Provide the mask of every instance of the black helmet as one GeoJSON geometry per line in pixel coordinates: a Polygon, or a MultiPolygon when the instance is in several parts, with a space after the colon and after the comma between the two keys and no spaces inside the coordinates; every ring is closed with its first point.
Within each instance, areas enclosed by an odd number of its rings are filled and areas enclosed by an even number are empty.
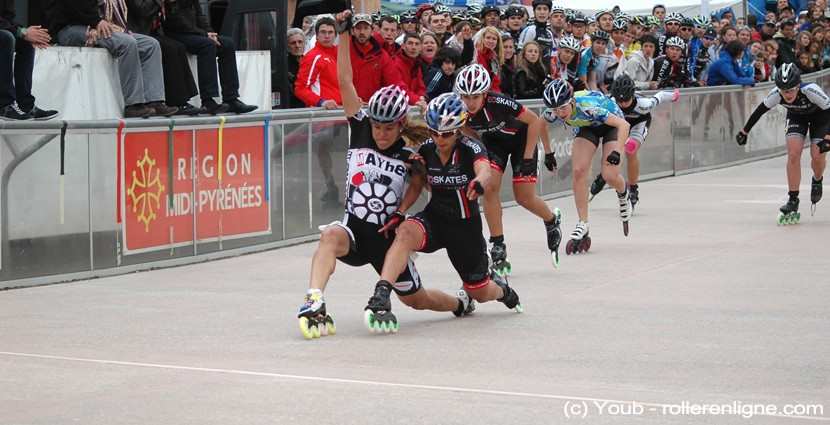
{"type": "Polygon", "coordinates": [[[558,108],[568,103],[573,97],[572,89],[569,83],[563,79],[554,79],[545,88],[543,92],[543,98],[545,105],[549,108],[558,108]]]}
{"type": "Polygon", "coordinates": [[[569,21],[572,24],[579,23],[583,24],[587,24],[588,20],[587,19],[581,12],[577,11],[576,11],[569,21]]]}
{"type": "Polygon", "coordinates": [[[551,9],[552,5],[552,0],[533,0],[532,3],[532,8],[534,9],[538,6],[543,5],[548,7],[548,9],[551,9]]]}
{"type": "Polygon", "coordinates": [[[484,5],[480,11],[480,13],[479,17],[483,20],[486,15],[492,12],[494,12],[500,15],[501,11],[498,7],[490,5],[484,5]]]}
{"type": "Polygon", "coordinates": [[[627,75],[623,74],[613,81],[610,91],[613,98],[618,101],[627,101],[634,98],[635,90],[635,82],[627,75]]]}
{"type": "Polygon", "coordinates": [[[776,73],[774,80],[777,87],[782,90],[788,90],[797,87],[801,84],[801,74],[799,69],[794,63],[783,63],[776,73]]]}
{"type": "Polygon", "coordinates": [[[524,16],[525,11],[523,7],[516,5],[510,5],[504,12],[504,16],[508,18],[512,16],[520,16],[518,17],[524,16]]]}
{"type": "Polygon", "coordinates": [[[608,41],[610,37],[608,33],[602,30],[597,30],[591,34],[590,37],[592,41],[599,40],[603,40],[607,42],[608,41]]]}

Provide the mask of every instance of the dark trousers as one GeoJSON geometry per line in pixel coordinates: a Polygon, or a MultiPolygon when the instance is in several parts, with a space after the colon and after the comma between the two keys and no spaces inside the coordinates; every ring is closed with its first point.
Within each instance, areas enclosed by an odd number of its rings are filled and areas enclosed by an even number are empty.
{"type": "Polygon", "coordinates": [[[166,104],[173,106],[184,106],[190,99],[198,94],[195,81],[187,59],[187,49],[183,44],[171,38],[164,35],[152,35],[160,44],[162,55],[162,64],[164,73],[165,93],[166,104]]]}
{"type": "Polygon", "coordinates": [[[34,64],[35,49],[29,42],[15,37],[10,31],[0,30],[0,108],[16,102],[25,111],[31,110],[34,106],[35,98],[31,95],[32,85],[32,76],[34,64]]]}
{"type": "Polygon", "coordinates": [[[218,59],[219,80],[221,80],[222,96],[224,102],[239,98],[239,80],[235,54],[236,50],[232,39],[224,36],[219,36],[220,47],[206,36],[193,34],[187,34],[166,32],[166,35],[182,43],[189,53],[197,55],[198,82],[201,99],[219,97],[219,81],[217,81],[217,68],[216,64],[218,59]]]}

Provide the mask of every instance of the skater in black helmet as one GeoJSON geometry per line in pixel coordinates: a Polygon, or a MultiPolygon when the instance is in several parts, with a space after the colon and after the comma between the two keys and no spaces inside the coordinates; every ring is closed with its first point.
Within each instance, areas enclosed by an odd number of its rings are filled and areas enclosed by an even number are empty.
{"type": "Polygon", "coordinates": [[[487,149],[494,175],[492,183],[484,195],[484,211],[490,233],[491,251],[494,271],[502,275],[509,275],[511,269],[505,245],[500,194],[501,178],[509,163],[512,168],[514,197],[517,203],[543,220],[546,231],[548,248],[555,268],[559,265],[558,249],[561,238],[561,213],[558,208],[551,210],[535,191],[538,173],[537,145],[541,135],[545,152],[544,162],[547,169],[552,172],[556,166],[555,154],[551,149],[546,125],[536,114],[511,98],[490,91],[491,80],[485,68],[477,64],[464,67],[457,76],[454,89],[462,98],[470,115],[464,130],[480,139],[487,149]]]}
{"type": "MultiPolygon", "coordinates": [[[[467,111],[464,103],[456,93],[445,93],[429,102],[426,114],[426,121],[432,137],[420,147],[419,154],[425,163],[426,175],[422,176],[431,192],[430,200],[424,210],[406,219],[397,229],[395,240],[387,253],[381,279],[392,279],[404,270],[412,252],[417,251],[431,253],[444,248],[463,283],[463,290],[472,299],[481,302],[497,300],[518,312],[523,311],[518,295],[508,284],[506,279],[489,270],[486,243],[482,234],[482,223],[479,211],[478,199],[493,180],[486,149],[481,143],[460,134],[460,129],[467,119],[467,111]]],[[[409,188],[402,204],[407,205],[418,199],[422,186],[413,184],[409,188]]],[[[469,313],[470,308],[462,312],[460,304],[458,313],[469,313]]],[[[394,225],[386,225],[385,230],[390,230],[394,225]]]]}
{"type": "Polygon", "coordinates": [[[789,201],[781,207],[778,217],[778,224],[796,224],[800,221],[799,204],[799,189],[801,177],[801,169],[800,158],[809,132],[811,163],[813,174],[811,189],[812,212],[822,196],[823,173],[826,167],[826,152],[830,151],[830,136],[828,132],[830,125],[830,98],[816,83],[802,83],[799,69],[794,64],[786,63],[779,68],[774,78],[776,86],[758,106],[749,118],[745,125],[736,136],[737,144],[743,147],[747,142],[749,132],[763,114],[779,104],[787,109],[786,139],[788,152],[787,173],[789,201]]]}
{"type": "MultiPolygon", "coordinates": [[[[639,201],[639,189],[638,185],[640,170],[638,154],[639,149],[646,139],[651,121],[651,113],[656,107],[669,101],[674,102],[679,99],[680,93],[678,89],[671,91],[661,91],[652,96],[642,96],[636,93],[635,82],[628,75],[623,75],[614,80],[611,86],[611,96],[620,108],[630,126],[629,136],[624,146],[626,157],[626,161],[629,198],[633,209],[639,201]]],[[[591,186],[589,201],[604,188],[605,184],[602,174],[598,174],[591,186]]]]}
{"type": "MultiPolygon", "coordinates": [[[[403,219],[402,213],[412,204],[402,202],[410,175],[420,169],[417,154],[407,147],[400,135],[405,123],[409,99],[405,92],[397,86],[388,86],[376,91],[364,109],[353,85],[349,48],[350,37],[341,37],[338,49],[338,76],[345,114],[350,124],[351,134],[347,156],[347,188],[346,210],[342,221],[332,223],[323,229],[319,245],[312,260],[309,289],[298,313],[300,329],[305,338],[309,339],[335,333],[334,321],[328,313],[322,293],[336,266],[336,259],[355,267],[370,264],[379,274],[394,236],[387,232],[403,219]]],[[[458,298],[440,291],[424,289],[414,265],[411,261],[406,261],[398,273],[390,279],[378,283],[364,313],[370,331],[394,332],[398,330],[397,319],[391,311],[390,293],[394,291],[402,302],[414,308],[460,313],[470,308],[469,298],[460,290],[458,298]]],[[[338,30],[342,33],[347,30],[351,11],[338,14],[338,30]]]]}

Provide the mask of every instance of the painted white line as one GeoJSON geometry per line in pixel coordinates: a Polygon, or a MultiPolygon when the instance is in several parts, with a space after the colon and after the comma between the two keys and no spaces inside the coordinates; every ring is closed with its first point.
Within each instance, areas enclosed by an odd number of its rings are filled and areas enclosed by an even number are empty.
{"type": "Polygon", "coordinates": [[[779,205],[784,202],[787,202],[784,200],[724,200],[723,202],[727,203],[750,204],[772,204],[779,205]]]}
{"type": "MultiPolygon", "coordinates": [[[[202,372],[263,377],[332,383],[401,388],[447,392],[466,393],[554,400],[579,401],[629,405],[635,403],[647,407],[671,409],[679,404],[643,402],[632,400],[620,400],[574,396],[494,390],[445,386],[400,383],[377,381],[322,377],[231,369],[197,367],[189,366],[123,361],[38,354],[0,351],[0,355],[19,357],[44,359],[109,365],[139,367],[194,372],[202,372]]],[[[783,418],[830,422],[830,417],[820,416],[802,416],[758,413],[753,416],[778,417],[783,418]]]]}
{"type": "MultiPolygon", "coordinates": [[[[759,188],[782,189],[786,189],[789,187],[785,184],[738,184],[716,183],[648,183],[647,186],[664,187],[696,187],[709,188],[713,187],[732,188],[759,188]]],[[[809,185],[801,185],[802,188],[809,188],[809,185]]]]}

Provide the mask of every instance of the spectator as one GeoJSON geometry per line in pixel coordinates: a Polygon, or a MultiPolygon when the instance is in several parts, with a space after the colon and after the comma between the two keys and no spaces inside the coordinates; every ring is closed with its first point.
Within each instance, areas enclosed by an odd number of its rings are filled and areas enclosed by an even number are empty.
{"type": "Polygon", "coordinates": [[[740,41],[735,40],[727,44],[724,48],[719,58],[713,62],[709,69],[707,85],[712,86],[738,84],[746,86],[754,85],[755,81],[754,76],[745,76],[740,68],[739,61],[744,51],[744,47],[740,41]]]}
{"type": "Polygon", "coordinates": [[[551,61],[550,67],[551,79],[564,79],[571,85],[574,91],[580,91],[586,88],[585,83],[578,77],[581,46],[580,41],[571,36],[566,36],[559,40],[559,48],[551,61]]]}
{"type": "Polygon", "coordinates": [[[754,67],[755,57],[757,54],[757,50],[753,52],[752,47],[752,43],[751,30],[746,27],[739,29],[737,36],[738,41],[744,46],[744,52],[739,59],[739,64],[743,75],[747,77],[754,77],[754,67]]]}
{"type": "Polygon", "coordinates": [[[582,47],[590,47],[590,37],[586,34],[587,28],[587,20],[581,12],[576,12],[574,16],[571,20],[571,33],[572,37],[581,43],[582,47]]]}
{"type": "Polygon", "coordinates": [[[434,5],[428,3],[424,3],[419,6],[416,12],[416,18],[419,20],[422,30],[427,30],[431,31],[430,23],[430,19],[434,12],[434,5]]]}
{"type": "Polygon", "coordinates": [[[466,21],[460,21],[455,26],[453,31],[454,35],[445,43],[445,47],[451,47],[455,49],[459,52],[463,51],[465,43],[469,40],[469,44],[472,45],[472,28],[470,23],[466,21]]]}
{"type": "Polygon", "coordinates": [[[192,116],[204,112],[204,108],[197,108],[189,103],[190,99],[198,94],[195,81],[187,59],[187,51],[183,44],[158,32],[161,20],[162,2],[155,0],[127,0],[128,14],[127,24],[129,31],[153,37],[158,41],[161,51],[166,103],[179,109],[176,115],[188,115],[192,116]]]}
{"type": "Polygon", "coordinates": [[[452,92],[457,71],[461,64],[461,57],[457,50],[447,47],[443,47],[436,54],[432,63],[428,69],[426,77],[426,97],[431,100],[442,94],[452,92]]]}
{"type": "Polygon", "coordinates": [[[379,32],[376,37],[389,56],[392,57],[399,51],[400,45],[394,41],[398,36],[398,21],[393,17],[388,15],[381,17],[380,22],[379,32]]]}
{"type": "MultiPolygon", "coordinates": [[[[387,52],[383,49],[377,39],[372,36],[372,23],[370,15],[364,14],[357,14],[353,16],[351,35],[351,61],[353,72],[353,82],[359,98],[367,102],[376,91],[383,87],[390,85],[395,85],[405,88],[402,78],[387,52]]],[[[414,104],[418,99],[409,99],[414,104]]],[[[433,19],[437,14],[433,14],[433,19]]]]}
{"type": "Polygon", "coordinates": [[[0,120],[24,120],[28,119],[47,120],[56,116],[59,112],[52,110],[43,110],[35,106],[35,99],[31,92],[32,86],[32,76],[36,48],[43,49],[47,48],[51,40],[50,32],[40,26],[24,27],[15,22],[15,1],[3,0],[0,4],[0,120]]]}
{"type": "Polygon", "coordinates": [[[654,72],[654,55],[657,49],[658,41],[655,37],[648,35],[642,37],[640,41],[642,46],[641,50],[633,53],[626,62],[622,72],[631,78],[635,83],[637,90],[652,90],[657,88],[657,82],[652,80],[652,76],[654,72]]]}
{"type": "Polygon", "coordinates": [[[710,49],[714,44],[718,34],[711,28],[705,31],[701,37],[693,37],[689,49],[688,69],[691,81],[706,82],[706,71],[712,59],[710,55],[710,49]]]}
{"type": "Polygon", "coordinates": [[[482,27],[491,26],[495,28],[498,28],[500,24],[500,10],[495,6],[489,5],[491,6],[483,6],[481,13],[482,27]]]}
{"type": "Polygon", "coordinates": [[[165,105],[165,91],[163,77],[161,52],[159,43],[151,37],[139,34],[125,33],[127,8],[124,3],[107,0],[100,4],[97,0],[55,0],[47,15],[50,26],[49,33],[55,35],[59,44],[67,46],[92,46],[106,48],[117,60],[122,92],[125,105],[124,118],[148,117],[152,115],[169,116],[177,112],[178,108],[165,105]]]}
{"type": "Polygon", "coordinates": [[[550,12],[549,21],[554,40],[553,45],[555,49],[558,45],[557,41],[565,35],[567,24],[566,9],[560,5],[553,5],[550,12]]]}
{"type": "Polygon", "coordinates": [[[400,17],[400,22],[401,34],[399,35],[397,40],[398,44],[402,44],[402,38],[405,34],[410,33],[419,33],[418,20],[414,13],[410,12],[404,12],[400,17]]]}
{"type": "Polygon", "coordinates": [[[524,28],[525,28],[522,21],[524,16],[524,7],[516,5],[510,5],[504,13],[507,19],[507,31],[514,43],[514,48],[518,44],[524,28]]]}
{"type": "Polygon", "coordinates": [[[422,44],[422,51],[421,58],[426,66],[431,65],[434,58],[439,48],[438,40],[436,36],[431,32],[425,32],[421,34],[422,44]]]}
{"type": "Polygon", "coordinates": [[[598,30],[591,35],[592,46],[584,50],[580,56],[579,63],[578,77],[589,90],[599,90],[604,80],[605,71],[612,64],[613,56],[607,54],[607,44],[610,36],[604,31],[598,30]]]}
{"type": "Polygon", "coordinates": [[[518,60],[517,70],[514,77],[515,99],[537,99],[542,97],[542,93],[547,75],[546,66],[542,65],[541,56],[541,47],[534,41],[527,41],[518,60]]]}
{"type": "Polygon", "coordinates": [[[658,4],[653,7],[652,12],[652,16],[653,16],[658,19],[658,24],[662,24],[664,19],[666,15],[666,8],[662,4],[658,4]]]}
{"type": "Polygon", "coordinates": [[[771,71],[773,75],[777,69],[778,43],[772,40],[768,40],[763,43],[766,55],[766,60],[768,65],[770,65],[771,71]]]}
{"type": "Polygon", "coordinates": [[[197,56],[198,85],[203,107],[211,114],[216,114],[226,107],[227,111],[239,114],[251,112],[258,108],[253,105],[247,105],[239,100],[239,81],[236,58],[236,46],[231,38],[219,35],[211,28],[198,0],[165,0],[165,17],[162,23],[165,34],[185,45],[188,51],[197,56]],[[221,82],[223,104],[219,104],[213,99],[219,96],[219,84],[221,82]],[[217,80],[217,57],[219,78],[217,80]]]}
{"type": "Polygon", "coordinates": [[[552,4],[552,0],[533,0],[533,8],[534,20],[532,24],[527,26],[521,33],[517,46],[517,51],[521,51],[527,42],[534,41],[540,46],[543,60],[549,62],[552,49],[554,48],[554,35],[548,22],[552,4]]]}
{"type": "Polygon", "coordinates": [[[802,74],[806,74],[811,73],[817,71],[814,63],[809,52],[810,51],[801,51],[798,55],[798,60],[797,65],[800,70],[802,74]]]}
{"type": "Polygon", "coordinates": [[[513,84],[515,75],[517,70],[517,58],[514,39],[509,34],[502,34],[502,42],[504,53],[504,62],[501,69],[501,92],[510,97],[515,98],[515,92],[513,84]]]}
{"type": "Polygon", "coordinates": [[[772,22],[768,21],[763,24],[761,28],[760,35],[761,41],[773,40],[773,38],[776,32],[776,26],[774,21],[772,22]]]}
{"type": "Polygon", "coordinates": [[[779,32],[772,38],[778,43],[777,60],[776,64],[779,68],[782,63],[796,63],[796,57],[795,22],[791,20],[782,21],[779,32]]]}
{"type": "Polygon", "coordinates": [[[287,63],[287,79],[289,84],[288,91],[289,95],[286,106],[289,108],[302,108],[304,104],[295,94],[294,88],[305,48],[305,38],[303,30],[295,28],[290,28],[287,33],[288,54],[287,63]]]}
{"type": "Polygon", "coordinates": [[[796,52],[809,51],[810,44],[812,43],[812,34],[807,31],[803,31],[798,33],[796,39],[796,52]]]}
{"type": "Polygon", "coordinates": [[[439,46],[444,46],[446,42],[452,34],[448,32],[448,27],[449,23],[444,14],[435,13],[430,16],[430,29],[434,34],[437,40],[439,46]]]}
{"type": "Polygon", "coordinates": [[[504,61],[503,47],[499,30],[493,27],[485,27],[481,32],[481,36],[475,45],[476,49],[475,62],[480,64],[487,69],[491,79],[491,90],[497,93],[500,89],[500,73],[501,67],[504,61]]]}
{"type": "Polygon", "coordinates": [[[689,87],[698,85],[690,79],[686,65],[682,56],[685,50],[685,42],[679,37],[672,37],[666,41],[666,54],[655,59],[653,80],[658,82],[658,88],[678,88],[689,87]]]}
{"type": "Polygon", "coordinates": [[[786,8],[781,9],[778,14],[778,19],[781,23],[782,22],[789,20],[793,20],[794,26],[795,24],[795,12],[793,8],[789,7],[784,7],[786,8]]]}
{"type": "Polygon", "coordinates": [[[772,74],[772,69],[767,61],[767,55],[764,49],[762,47],[761,49],[756,57],[754,70],[755,72],[755,82],[761,82],[770,81],[772,74]]]}
{"type": "Polygon", "coordinates": [[[397,69],[397,73],[400,74],[404,89],[409,97],[411,104],[416,104],[420,106],[422,110],[426,110],[426,89],[423,71],[423,64],[420,57],[421,56],[422,44],[421,37],[413,33],[405,35],[404,42],[400,53],[392,60],[397,69]]]}
{"type": "Polygon", "coordinates": [[[334,45],[335,33],[335,22],[332,18],[324,17],[317,20],[315,24],[316,45],[306,53],[301,62],[295,85],[295,95],[309,107],[322,107],[326,109],[335,109],[342,103],[337,74],[336,58],[337,50],[334,45]]]}

